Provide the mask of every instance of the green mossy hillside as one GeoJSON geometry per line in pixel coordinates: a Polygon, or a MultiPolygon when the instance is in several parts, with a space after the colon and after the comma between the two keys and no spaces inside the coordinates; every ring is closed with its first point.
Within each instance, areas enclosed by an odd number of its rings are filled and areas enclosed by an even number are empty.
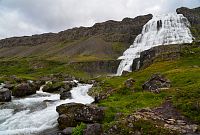
{"type": "MultiPolygon", "coordinates": [[[[117,113],[122,113],[126,115],[133,113],[138,110],[145,108],[152,108],[161,105],[165,100],[170,98],[172,100],[173,104],[183,115],[187,117],[192,121],[197,122],[195,123],[200,123],[200,47],[197,45],[190,45],[181,52],[181,58],[176,60],[170,61],[162,61],[156,62],[147,68],[142,70],[133,72],[123,76],[117,77],[102,77],[97,80],[103,82],[101,86],[102,90],[101,91],[111,87],[117,91],[110,95],[107,99],[100,101],[99,106],[103,106],[107,108],[106,111],[106,117],[104,121],[104,126],[111,125],[115,122],[117,113]],[[159,94],[152,93],[142,90],[142,84],[149,79],[151,75],[156,73],[162,74],[171,81],[172,86],[170,89],[161,91],[159,94]],[[136,81],[133,88],[125,88],[124,83],[128,78],[132,78],[136,81]]],[[[144,122],[143,126],[145,127],[146,125],[144,122]]]]}
{"type": "Polygon", "coordinates": [[[68,74],[73,76],[78,77],[85,79],[91,78],[90,77],[87,73],[83,72],[85,71],[77,70],[77,67],[74,67],[74,66],[67,63],[68,62],[64,62],[49,60],[43,60],[31,59],[27,59],[23,58],[25,59],[6,60],[1,60],[0,63],[0,80],[4,80],[4,76],[12,76],[14,75],[18,77],[19,78],[30,80],[35,80],[40,77],[44,76],[48,76],[48,75],[60,73],[64,74],[68,74]]]}

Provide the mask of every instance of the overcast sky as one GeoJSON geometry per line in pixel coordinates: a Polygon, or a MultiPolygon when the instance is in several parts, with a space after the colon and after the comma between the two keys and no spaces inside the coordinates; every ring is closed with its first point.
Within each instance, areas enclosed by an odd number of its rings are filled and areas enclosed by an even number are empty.
{"type": "Polygon", "coordinates": [[[85,26],[92,26],[96,22],[102,22],[108,20],[121,20],[125,17],[136,17],[136,16],[150,13],[155,14],[161,14],[169,12],[175,12],[176,8],[184,6],[191,8],[200,6],[200,0],[0,0],[0,39],[13,36],[19,36],[37,34],[47,32],[56,32],[70,28],[74,27],[85,26]]]}

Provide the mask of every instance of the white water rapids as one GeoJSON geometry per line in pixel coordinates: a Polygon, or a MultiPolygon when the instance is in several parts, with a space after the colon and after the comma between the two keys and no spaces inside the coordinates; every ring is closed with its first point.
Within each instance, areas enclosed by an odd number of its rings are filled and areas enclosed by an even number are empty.
{"type": "Polygon", "coordinates": [[[60,100],[60,95],[58,94],[52,94],[40,91],[36,91],[38,92],[34,95],[24,98],[14,98],[13,97],[12,102],[6,103],[5,104],[0,106],[0,135],[19,135],[36,134],[43,131],[47,129],[50,129],[57,126],[57,122],[58,114],[56,111],[56,106],[58,106],[65,103],[69,103],[73,102],[78,103],[89,104],[91,103],[95,100],[87,94],[88,90],[92,87],[92,85],[84,84],[78,84],[78,86],[73,88],[71,91],[72,97],[72,99],[60,100]]]}
{"type": "Polygon", "coordinates": [[[161,45],[178,44],[187,43],[191,43],[193,40],[189,27],[190,25],[189,21],[182,14],[178,14],[174,13],[173,14],[169,14],[160,16],[155,16],[150,20],[143,26],[142,33],[137,36],[133,44],[124,52],[122,57],[117,58],[122,60],[118,68],[117,73],[118,76],[122,75],[123,71],[126,71],[131,72],[132,70],[132,66],[133,60],[140,57],[140,53],[153,47],[161,45]]]}

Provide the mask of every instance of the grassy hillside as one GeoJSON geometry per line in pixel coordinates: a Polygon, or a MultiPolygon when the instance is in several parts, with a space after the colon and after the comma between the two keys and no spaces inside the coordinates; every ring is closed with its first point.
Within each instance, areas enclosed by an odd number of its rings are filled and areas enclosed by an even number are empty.
{"type": "MultiPolygon", "coordinates": [[[[111,88],[116,90],[106,99],[101,101],[98,105],[106,107],[106,117],[104,123],[104,127],[110,127],[116,123],[116,114],[121,113],[126,116],[134,112],[143,108],[152,108],[160,106],[166,99],[170,98],[173,104],[181,113],[192,121],[196,122],[200,124],[200,46],[191,46],[181,52],[181,58],[177,60],[173,61],[166,61],[156,62],[152,65],[145,69],[136,72],[130,73],[124,76],[118,77],[112,77],[102,78],[98,80],[102,82],[101,84],[100,91],[103,92],[111,88]],[[172,85],[171,89],[161,91],[161,93],[157,94],[145,91],[142,90],[142,84],[149,79],[153,73],[160,73],[167,77],[171,81],[172,85]],[[129,89],[124,87],[124,81],[130,78],[132,78],[136,81],[133,88],[129,89]]],[[[155,125],[151,122],[150,127],[147,126],[148,121],[136,123],[148,134],[154,134],[149,130],[153,130],[155,125]]],[[[158,129],[153,133],[156,134],[160,134],[160,129],[158,129]]],[[[168,134],[169,132],[163,131],[163,134],[168,134]]],[[[125,129],[127,128],[120,125],[125,129]]]]}
{"type": "Polygon", "coordinates": [[[70,65],[66,62],[64,62],[49,60],[42,60],[26,58],[20,59],[15,58],[17,59],[13,59],[1,60],[0,63],[0,80],[3,80],[3,78],[15,75],[16,76],[19,78],[21,78],[35,80],[40,77],[45,76],[47,76],[51,74],[55,74],[59,73],[72,75],[78,77],[79,77],[87,79],[89,78],[89,75],[83,71],[76,69],[77,67],[72,66],[74,65],[70,65]]]}
{"type": "Polygon", "coordinates": [[[59,61],[63,62],[72,61],[87,61],[102,60],[106,60],[117,59],[117,57],[121,55],[123,52],[128,46],[127,44],[120,42],[107,42],[102,39],[99,37],[92,37],[90,38],[84,38],[77,40],[68,41],[64,41],[57,43],[58,42],[45,43],[41,45],[29,46],[22,46],[10,47],[0,48],[0,59],[2,60],[26,58],[48,60],[59,61]]]}

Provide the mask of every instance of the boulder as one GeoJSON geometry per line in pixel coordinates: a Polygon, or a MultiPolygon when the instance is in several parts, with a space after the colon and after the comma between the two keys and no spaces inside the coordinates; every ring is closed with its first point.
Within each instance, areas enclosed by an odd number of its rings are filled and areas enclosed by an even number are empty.
{"type": "Polygon", "coordinates": [[[51,82],[47,83],[43,88],[44,93],[45,92],[49,92],[49,93],[57,91],[60,91],[58,90],[62,87],[64,87],[64,83],[63,82],[49,83],[51,82]]]}
{"type": "Polygon", "coordinates": [[[102,121],[104,117],[104,110],[101,108],[97,107],[93,105],[85,105],[78,103],[70,103],[68,104],[63,104],[57,107],[56,110],[59,114],[58,122],[61,129],[63,129],[67,127],[73,127],[77,125],[77,124],[81,122],[88,123],[94,123],[102,121]]]}
{"type": "Polygon", "coordinates": [[[130,78],[124,82],[124,86],[128,88],[132,88],[134,84],[135,80],[132,78],[130,78]]]}
{"type": "Polygon", "coordinates": [[[69,127],[65,128],[62,132],[63,135],[71,135],[72,133],[72,131],[74,127],[69,127]]]}
{"type": "Polygon", "coordinates": [[[148,90],[154,92],[158,92],[163,88],[169,88],[171,83],[170,82],[170,81],[163,76],[159,74],[153,74],[150,79],[143,84],[142,87],[144,90],[148,90]]]}
{"type": "Polygon", "coordinates": [[[78,125],[80,123],[78,122],[74,119],[74,115],[72,114],[63,114],[59,115],[59,118],[57,119],[59,126],[60,129],[64,129],[68,127],[74,127],[78,125]]]}
{"type": "Polygon", "coordinates": [[[2,88],[1,90],[0,88],[0,102],[7,102],[11,101],[11,91],[10,90],[6,88],[2,88]]]}
{"type": "Polygon", "coordinates": [[[12,95],[16,97],[22,97],[30,95],[35,94],[37,89],[35,89],[37,88],[33,86],[28,83],[22,83],[17,85],[13,88],[12,93],[12,95]]]}
{"type": "Polygon", "coordinates": [[[14,84],[7,84],[3,87],[5,88],[9,88],[7,89],[12,90],[14,88],[14,84]]]}
{"type": "Polygon", "coordinates": [[[103,135],[103,129],[101,125],[102,124],[96,123],[92,124],[88,124],[86,129],[84,130],[83,135],[103,135]]]}
{"type": "Polygon", "coordinates": [[[34,82],[30,83],[31,82],[28,83],[31,88],[36,90],[36,91],[40,89],[41,85],[37,83],[34,82]]]}
{"type": "Polygon", "coordinates": [[[56,82],[48,83],[44,86],[43,91],[46,92],[51,92],[49,93],[53,92],[55,92],[58,91],[56,92],[70,91],[72,88],[77,86],[77,83],[76,83],[72,81],[66,81],[62,82],[56,82]]]}
{"type": "Polygon", "coordinates": [[[60,98],[61,100],[70,99],[72,98],[71,92],[69,91],[62,91],[64,92],[60,93],[60,98]]]}

